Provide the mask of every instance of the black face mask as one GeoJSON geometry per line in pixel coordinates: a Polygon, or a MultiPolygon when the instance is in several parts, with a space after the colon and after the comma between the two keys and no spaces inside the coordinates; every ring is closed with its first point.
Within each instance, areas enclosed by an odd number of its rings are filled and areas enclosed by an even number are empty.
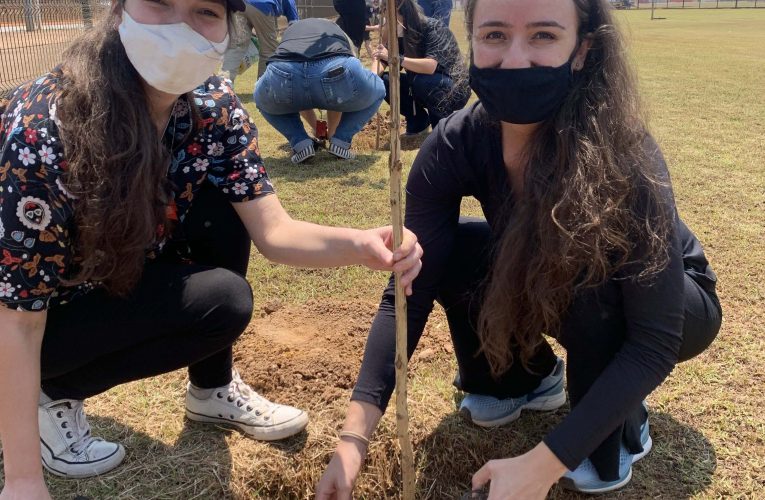
{"type": "Polygon", "coordinates": [[[469,71],[470,85],[479,98],[483,106],[492,118],[515,124],[530,124],[544,121],[552,117],[562,105],[573,84],[573,77],[571,67],[571,60],[558,67],[537,67],[513,69],[491,68],[477,68],[472,62],[469,71]]]}

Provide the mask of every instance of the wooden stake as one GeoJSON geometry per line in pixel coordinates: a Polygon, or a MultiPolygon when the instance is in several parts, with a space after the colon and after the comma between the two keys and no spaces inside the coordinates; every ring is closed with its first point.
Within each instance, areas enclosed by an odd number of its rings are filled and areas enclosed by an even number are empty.
{"type": "MultiPolygon", "coordinates": [[[[378,108],[378,110],[376,113],[376,126],[375,149],[377,151],[380,149],[381,125],[381,115],[378,108]]],[[[376,18],[378,27],[377,34],[377,43],[375,46],[376,49],[382,42],[382,19],[380,13],[380,6],[379,2],[376,11],[376,18]]]]}
{"type": "MultiPolygon", "coordinates": [[[[388,0],[386,11],[387,17],[390,108],[391,125],[390,130],[390,155],[389,159],[390,181],[390,197],[393,231],[393,245],[396,249],[401,245],[403,237],[403,209],[401,191],[401,182],[402,170],[400,142],[400,62],[397,31],[397,10],[395,1],[388,0]]],[[[396,344],[395,366],[396,372],[396,414],[397,434],[401,451],[401,463],[403,490],[402,499],[407,500],[415,500],[415,474],[413,452],[408,429],[409,420],[407,405],[407,308],[405,291],[400,281],[400,276],[396,273],[395,280],[396,344]]]]}
{"type": "Polygon", "coordinates": [[[380,140],[381,130],[380,132],[381,124],[381,116],[379,112],[377,112],[376,115],[376,129],[375,146],[375,150],[379,150],[380,148],[380,140]]]}

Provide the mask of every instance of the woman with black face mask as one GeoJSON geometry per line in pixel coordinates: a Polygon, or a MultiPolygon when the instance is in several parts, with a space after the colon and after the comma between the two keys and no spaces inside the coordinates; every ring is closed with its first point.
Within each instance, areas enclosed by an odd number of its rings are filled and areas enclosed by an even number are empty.
{"type": "Polygon", "coordinates": [[[246,278],[252,242],[267,259],[294,266],[327,267],[356,264],[402,272],[408,290],[419,269],[421,250],[408,230],[400,248],[391,251],[391,227],[362,230],[326,227],[293,220],[281,206],[260,156],[256,129],[228,81],[213,76],[228,45],[230,13],[244,9],[243,0],[113,0],[107,17],[71,44],[58,68],[14,90],[9,101],[0,101],[0,439],[2,443],[4,478],[0,499],[49,500],[42,469],[63,477],[80,478],[103,474],[118,466],[126,456],[123,445],[94,437],[84,411],[84,401],[117,385],[188,367],[189,381],[185,393],[185,416],[190,420],[234,427],[256,440],[279,440],[303,431],[309,420],[304,410],[267,401],[244,382],[233,367],[232,346],[248,325],[253,309],[252,289],[246,278]]]}
{"type": "MultiPolygon", "coordinates": [[[[424,247],[423,269],[408,300],[409,353],[415,349],[435,299],[445,308],[460,373],[454,384],[466,393],[459,411],[477,426],[493,427],[510,423],[525,410],[551,411],[565,404],[564,372],[572,410],[535,448],[520,456],[487,462],[472,478],[475,489],[490,483],[489,499],[544,498],[555,481],[574,491],[593,493],[615,490],[630,482],[633,463],[644,456],[652,445],[644,399],[665,379],[677,363],[701,353],[715,338],[721,323],[721,309],[715,293],[716,279],[697,239],[678,217],[666,164],[640,116],[634,79],[625,59],[622,42],[605,0],[469,0],[465,10],[471,49],[470,84],[481,101],[443,120],[422,146],[407,182],[406,221],[424,247]],[[460,218],[460,201],[470,195],[480,201],[486,220],[460,218]],[[544,335],[554,337],[566,350],[566,364],[554,354],[544,335]]],[[[391,281],[374,320],[340,443],[317,489],[319,498],[347,498],[363,461],[367,443],[389,401],[394,385],[394,293],[391,281]]]]}

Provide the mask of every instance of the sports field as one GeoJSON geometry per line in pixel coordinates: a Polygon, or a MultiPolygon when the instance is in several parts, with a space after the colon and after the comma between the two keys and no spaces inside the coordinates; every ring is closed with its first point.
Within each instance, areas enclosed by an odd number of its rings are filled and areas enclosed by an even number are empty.
{"type": "MultiPolygon", "coordinates": [[[[662,10],[662,20],[650,21],[650,10],[618,12],[630,42],[630,54],[637,67],[650,127],[669,162],[680,214],[701,240],[717,274],[725,318],[719,338],[703,356],[678,366],[663,386],[648,398],[654,450],[635,467],[631,484],[610,498],[765,498],[765,289],[765,10],[662,10]]],[[[306,433],[280,444],[256,443],[233,431],[186,422],[182,414],[186,375],[182,371],[121,387],[88,401],[86,408],[96,435],[123,442],[129,451],[124,465],[105,477],[71,482],[47,476],[55,498],[70,499],[78,493],[97,498],[176,499],[209,498],[309,498],[332,452],[363,350],[366,334],[387,276],[360,268],[311,271],[270,264],[254,253],[250,273],[257,310],[250,327],[235,349],[235,357],[244,379],[270,398],[308,409],[312,419],[306,433]]],[[[527,451],[567,413],[565,408],[551,414],[526,413],[508,428],[488,431],[464,423],[454,411],[459,396],[451,385],[455,370],[444,314],[436,312],[412,364],[409,406],[418,473],[419,498],[454,499],[468,486],[472,474],[487,460],[527,451]]],[[[294,217],[326,224],[372,227],[389,221],[387,152],[364,149],[354,161],[335,162],[323,151],[309,165],[291,166],[286,141],[259,116],[250,98],[256,70],[252,68],[235,83],[260,129],[261,149],[283,204],[294,217]]],[[[393,412],[389,411],[375,437],[356,489],[357,498],[395,498],[399,490],[393,412]]],[[[461,42],[466,41],[459,14],[451,22],[461,42]]],[[[479,214],[477,203],[464,203],[465,213],[479,214]]],[[[403,151],[404,165],[410,165],[417,151],[403,151]]],[[[550,498],[570,498],[565,492],[554,487],[550,498]]]]}

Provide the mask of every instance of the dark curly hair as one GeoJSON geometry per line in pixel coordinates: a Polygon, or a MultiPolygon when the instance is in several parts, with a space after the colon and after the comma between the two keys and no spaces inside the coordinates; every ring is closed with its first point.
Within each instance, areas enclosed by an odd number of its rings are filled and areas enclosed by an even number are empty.
{"type": "MultiPolygon", "coordinates": [[[[64,282],[70,285],[90,280],[100,282],[114,295],[126,295],[141,277],[147,251],[157,240],[159,227],[167,227],[166,209],[171,196],[166,173],[172,159],[148,113],[149,105],[140,76],[128,58],[117,31],[120,4],[93,28],[76,39],[65,51],[60,69],[60,93],[56,100],[60,134],[68,162],[65,184],[76,197],[74,209],[76,224],[75,241],[76,271],[64,282]]],[[[192,99],[187,99],[191,106],[193,115],[198,116],[192,99]]],[[[227,20],[231,31],[231,11],[227,8],[227,20]]]]}
{"type": "MultiPolygon", "coordinates": [[[[565,102],[555,115],[536,130],[523,155],[525,166],[522,193],[517,200],[507,202],[508,222],[494,256],[493,268],[487,282],[478,325],[483,350],[495,376],[500,375],[514,362],[513,352],[518,352],[525,367],[542,341],[542,334],[557,335],[563,316],[577,293],[600,285],[616,276],[626,279],[648,280],[662,270],[668,263],[668,237],[674,214],[667,203],[668,179],[659,171],[640,110],[635,79],[626,59],[624,46],[606,0],[574,0],[579,19],[579,40],[590,39],[591,45],[583,69],[576,74],[575,83],[565,102]]],[[[466,27],[472,41],[473,15],[478,0],[469,0],[466,6],[466,27]]]]}

